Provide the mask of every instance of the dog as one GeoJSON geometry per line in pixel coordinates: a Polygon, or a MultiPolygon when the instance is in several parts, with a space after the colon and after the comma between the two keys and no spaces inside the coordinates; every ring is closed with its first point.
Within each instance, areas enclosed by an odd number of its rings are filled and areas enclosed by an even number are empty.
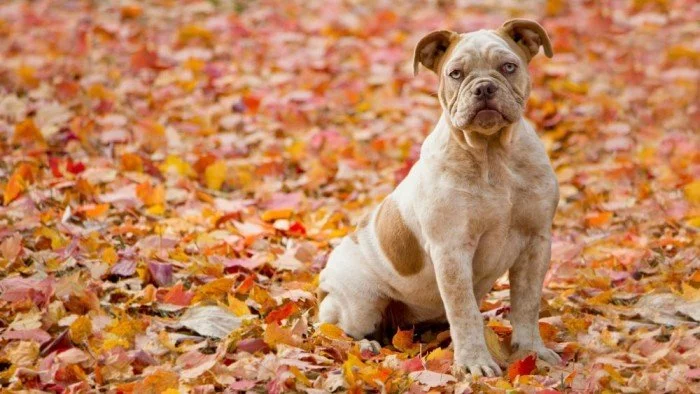
{"type": "Polygon", "coordinates": [[[499,376],[503,372],[487,350],[479,304],[498,278],[509,271],[511,307],[509,318],[513,327],[511,346],[519,352],[536,352],[539,358],[554,364],[562,362],[558,354],[545,346],[540,336],[538,323],[541,293],[545,275],[550,263],[552,222],[559,199],[558,183],[544,147],[533,128],[522,116],[531,87],[527,66],[542,46],[547,57],[553,56],[550,39],[542,26],[533,20],[513,19],[494,30],[482,30],[461,34],[446,30],[431,32],[419,41],[414,52],[414,75],[423,66],[437,74],[439,81],[438,96],[442,111],[439,121],[422,145],[419,159],[396,189],[358,223],[355,232],[344,238],[332,252],[319,278],[319,321],[337,324],[351,337],[359,339],[371,334],[380,324],[389,305],[400,304],[398,321],[404,326],[425,322],[449,322],[456,370],[475,375],[499,376]]]}

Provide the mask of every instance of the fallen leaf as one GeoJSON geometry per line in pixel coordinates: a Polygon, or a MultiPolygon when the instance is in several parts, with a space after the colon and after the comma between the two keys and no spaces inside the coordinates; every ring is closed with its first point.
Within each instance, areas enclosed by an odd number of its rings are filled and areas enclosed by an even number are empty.
{"type": "Polygon", "coordinates": [[[229,311],[219,306],[198,306],[189,308],[180,318],[179,324],[198,333],[198,334],[215,338],[222,338],[226,336],[241,325],[241,320],[229,311]]]}

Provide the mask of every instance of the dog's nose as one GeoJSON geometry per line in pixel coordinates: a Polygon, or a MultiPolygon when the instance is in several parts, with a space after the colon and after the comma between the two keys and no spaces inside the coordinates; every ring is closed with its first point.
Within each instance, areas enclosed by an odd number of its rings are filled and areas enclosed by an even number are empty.
{"type": "Polygon", "coordinates": [[[484,81],[486,82],[481,82],[476,85],[472,90],[472,92],[476,98],[481,99],[488,99],[493,98],[499,87],[495,83],[488,81],[484,81]]]}

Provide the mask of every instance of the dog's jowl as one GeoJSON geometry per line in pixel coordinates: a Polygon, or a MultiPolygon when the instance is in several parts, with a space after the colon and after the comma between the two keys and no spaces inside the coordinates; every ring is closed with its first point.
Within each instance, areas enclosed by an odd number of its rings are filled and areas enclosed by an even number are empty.
{"type": "Polygon", "coordinates": [[[501,370],[488,352],[483,332],[483,322],[478,305],[498,277],[508,271],[512,305],[509,317],[513,326],[512,347],[520,352],[534,351],[545,361],[557,363],[560,357],[544,345],[539,334],[538,321],[542,283],[550,262],[551,226],[558,199],[558,185],[544,148],[532,127],[522,116],[530,91],[528,63],[542,48],[548,57],[552,56],[551,43],[544,29],[535,21],[516,19],[507,22],[498,29],[461,33],[444,30],[430,33],[418,42],[413,56],[416,73],[421,64],[439,77],[438,96],[443,113],[422,146],[420,158],[397,188],[358,225],[356,232],[346,238],[334,249],[320,278],[319,292],[325,295],[320,306],[320,321],[336,324],[353,337],[360,338],[372,333],[380,324],[390,302],[403,304],[402,326],[431,321],[448,321],[454,346],[455,365],[460,371],[489,375],[501,374],[501,370]]]}

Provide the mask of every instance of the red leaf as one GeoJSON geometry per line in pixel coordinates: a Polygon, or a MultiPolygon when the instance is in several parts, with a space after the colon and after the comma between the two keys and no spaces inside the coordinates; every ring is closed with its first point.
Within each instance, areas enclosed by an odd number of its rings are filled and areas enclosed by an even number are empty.
{"type": "Polygon", "coordinates": [[[516,361],[511,364],[508,369],[508,377],[511,382],[518,376],[523,375],[528,375],[532,373],[535,369],[536,365],[536,359],[537,359],[535,354],[531,354],[522,359],[516,361]]]}
{"type": "Polygon", "coordinates": [[[175,305],[184,306],[189,306],[194,295],[193,292],[185,291],[182,283],[178,282],[175,286],[171,287],[166,294],[162,297],[162,302],[175,305]]]}
{"type": "Polygon", "coordinates": [[[289,229],[289,233],[297,234],[306,235],[306,229],[303,224],[297,221],[295,221],[290,225],[289,229]]]}
{"type": "Polygon", "coordinates": [[[81,162],[74,162],[69,157],[66,163],[66,167],[67,171],[73,174],[78,174],[82,172],[86,169],[85,165],[81,162]]]}
{"type": "Polygon", "coordinates": [[[51,171],[54,176],[58,178],[63,176],[62,172],[60,170],[59,162],[59,158],[55,157],[50,157],[49,160],[49,164],[51,171]]]}
{"type": "Polygon", "coordinates": [[[414,357],[409,359],[405,361],[401,364],[401,369],[406,372],[408,373],[425,369],[423,365],[423,363],[420,356],[416,356],[414,357]]]}

